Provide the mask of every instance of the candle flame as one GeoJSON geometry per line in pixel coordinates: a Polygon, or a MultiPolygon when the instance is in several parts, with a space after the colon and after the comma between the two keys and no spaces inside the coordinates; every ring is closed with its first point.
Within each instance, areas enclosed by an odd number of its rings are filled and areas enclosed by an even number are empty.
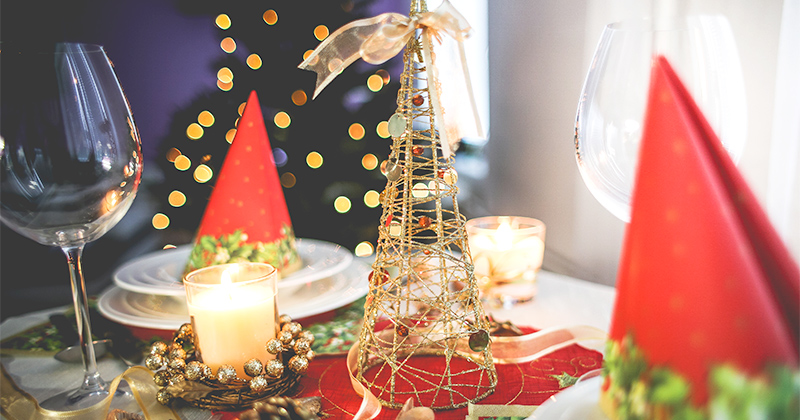
{"type": "Polygon", "coordinates": [[[506,251],[511,249],[513,245],[513,241],[512,239],[513,235],[511,226],[507,221],[503,221],[495,233],[494,238],[496,246],[499,251],[506,251]]]}
{"type": "Polygon", "coordinates": [[[227,295],[229,300],[233,300],[233,287],[234,279],[238,277],[239,271],[238,265],[234,265],[222,271],[220,278],[220,282],[223,295],[227,295]]]}

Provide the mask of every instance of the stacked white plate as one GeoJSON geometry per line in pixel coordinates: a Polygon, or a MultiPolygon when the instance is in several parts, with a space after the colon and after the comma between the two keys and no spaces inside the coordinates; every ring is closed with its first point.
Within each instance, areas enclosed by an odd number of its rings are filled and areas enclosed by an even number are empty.
{"type": "MultiPolygon", "coordinates": [[[[98,310],[107,318],[118,323],[134,327],[164,330],[173,330],[189,320],[181,278],[191,250],[191,245],[183,245],[173,249],[155,251],[125,263],[114,274],[114,284],[99,297],[98,310]]],[[[355,260],[350,251],[338,245],[323,241],[310,239],[297,239],[297,248],[304,267],[280,279],[278,283],[278,308],[280,313],[299,319],[326,312],[348,304],[365,295],[368,289],[368,274],[371,269],[366,263],[355,260]]]]}

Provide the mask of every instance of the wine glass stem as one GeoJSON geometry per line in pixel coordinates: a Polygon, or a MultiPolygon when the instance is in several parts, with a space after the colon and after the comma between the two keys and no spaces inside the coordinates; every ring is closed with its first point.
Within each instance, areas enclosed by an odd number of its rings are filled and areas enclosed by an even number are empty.
{"type": "Polygon", "coordinates": [[[82,353],[84,368],[84,379],[79,391],[82,394],[98,392],[103,390],[104,382],[99,373],[97,367],[95,352],[93,347],[88,304],[81,264],[82,252],[85,245],[81,245],[62,248],[68,260],[73,298],[77,327],[82,353]]]}

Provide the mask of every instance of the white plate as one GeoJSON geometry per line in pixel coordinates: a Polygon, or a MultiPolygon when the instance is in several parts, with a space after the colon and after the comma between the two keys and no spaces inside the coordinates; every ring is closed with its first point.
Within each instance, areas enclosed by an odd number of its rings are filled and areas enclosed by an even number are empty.
{"type": "Polygon", "coordinates": [[[581,382],[553,395],[534,411],[534,413],[527,420],[608,420],[608,418],[602,411],[599,404],[600,394],[600,389],[603,377],[599,376],[581,382]]]}
{"type": "MultiPolygon", "coordinates": [[[[151,252],[128,262],[118,268],[113,277],[114,283],[121,288],[129,291],[146,294],[183,297],[185,293],[181,279],[191,251],[191,245],[181,245],[176,248],[151,252]]],[[[349,266],[353,259],[352,253],[339,245],[319,240],[298,238],[296,241],[298,253],[305,266],[300,269],[279,280],[278,287],[280,289],[301,285],[305,283],[321,280],[340,272],[349,266]]]]}
{"type": "MultiPolygon", "coordinates": [[[[288,314],[293,318],[298,319],[322,313],[338,308],[352,302],[365,295],[368,290],[368,277],[371,267],[360,261],[353,261],[344,271],[318,281],[299,286],[291,294],[281,290],[278,291],[278,305],[280,314],[288,314]]],[[[144,328],[173,330],[190,321],[184,297],[141,294],[113,286],[102,293],[98,300],[98,308],[100,313],[111,320],[125,325],[144,328]]]]}

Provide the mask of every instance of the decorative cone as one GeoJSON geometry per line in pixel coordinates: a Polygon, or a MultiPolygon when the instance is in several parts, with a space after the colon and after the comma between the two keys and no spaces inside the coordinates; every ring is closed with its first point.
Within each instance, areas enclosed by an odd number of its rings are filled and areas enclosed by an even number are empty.
{"type": "MultiPolygon", "coordinates": [[[[779,395],[788,395],[786,405],[797,407],[798,384],[784,383],[769,369],[797,370],[800,296],[800,272],[723,147],[669,64],[662,56],[654,64],[630,224],[627,230],[617,286],[617,294],[606,360],[607,375],[604,390],[605,411],[614,418],[692,418],[696,411],[727,410],[741,414],[784,403],[779,395]],[[759,400],[766,390],[769,401],[759,400]]],[[[762,418],[798,418],[778,416],[771,411],[762,418]]],[[[709,418],[731,418],[717,412],[709,418]]]]}
{"type": "MultiPolygon", "coordinates": [[[[459,211],[457,201],[456,173],[453,168],[453,157],[442,157],[440,137],[433,124],[437,118],[430,103],[430,94],[425,71],[423,59],[421,42],[427,42],[419,34],[406,45],[397,112],[388,120],[393,142],[388,160],[382,163],[381,170],[388,180],[381,197],[383,209],[376,252],[365,309],[364,325],[361,331],[356,377],[384,405],[399,409],[410,397],[419,405],[435,408],[458,408],[492,393],[498,378],[493,363],[487,322],[480,302],[465,230],[465,218],[459,211]]],[[[411,17],[426,10],[412,3],[411,17]]]]}
{"type": "Polygon", "coordinates": [[[256,91],[251,91],[233,141],[226,156],[197,232],[186,271],[214,265],[240,261],[263,262],[276,266],[282,276],[300,267],[301,262],[296,250],[294,233],[273,156],[256,91]]]}

